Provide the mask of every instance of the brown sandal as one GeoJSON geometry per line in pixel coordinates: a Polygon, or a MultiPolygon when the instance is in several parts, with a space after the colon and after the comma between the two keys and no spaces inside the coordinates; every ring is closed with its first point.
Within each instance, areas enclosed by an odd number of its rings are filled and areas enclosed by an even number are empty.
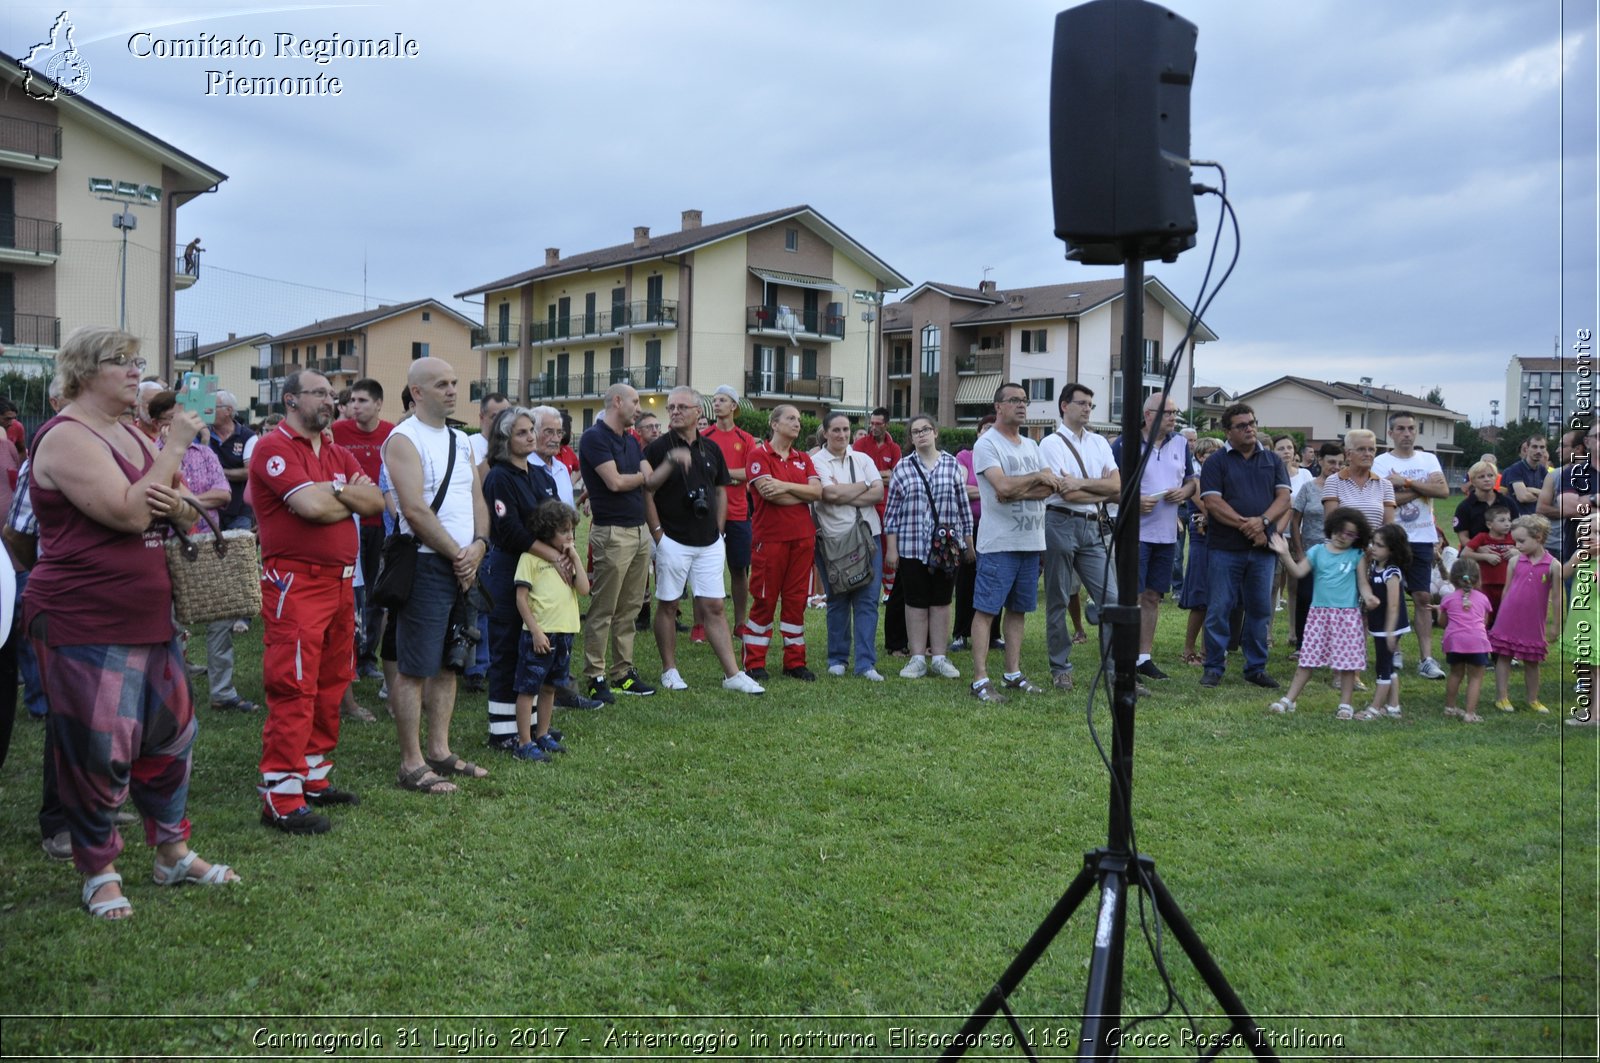
{"type": "Polygon", "coordinates": [[[424,757],[425,762],[435,772],[442,777],[458,776],[476,779],[488,777],[488,771],[472,762],[461,759],[452,754],[451,757],[435,759],[424,757]]]}
{"type": "Polygon", "coordinates": [[[455,792],[457,788],[445,779],[436,774],[429,765],[425,764],[408,772],[400,772],[397,777],[397,786],[404,790],[430,795],[455,792]],[[441,790],[440,787],[449,787],[441,790]]]}

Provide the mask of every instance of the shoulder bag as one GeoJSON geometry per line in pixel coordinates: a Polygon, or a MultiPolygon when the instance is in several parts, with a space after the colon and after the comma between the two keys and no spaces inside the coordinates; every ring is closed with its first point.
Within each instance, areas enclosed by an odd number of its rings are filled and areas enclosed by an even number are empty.
{"type": "MultiPolygon", "coordinates": [[[[869,523],[865,520],[860,507],[852,507],[855,511],[855,520],[850,529],[841,536],[819,535],[818,540],[830,595],[849,594],[871,583],[873,574],[873,554],[878,550],[869,523]]],[[[856,483],[854,456],[847,452],[847,461],[850,471],[850,483],[856,483]]]]}
{"type": "Polygon", "coordinates": [[[907,458],[923,482],[929,500],[934,526],[931,536],[926,563],[927,567],[949,577],[954,575],[959,568],[962,556],[959,536],[950,524],[939,519],[938,507],[931,489],[931,484],[922,467],[921,461],[914,451],[907,458]]]}
{"type": "Polygon", "coordinates": [[[254,616],[261,612],[261,564],[254,531],[245,530],[222,531],[216,517],[193,498],[184,495],[184,501],[198,511],[209,530],[192,535],[175,525],[171,526],[172,535],[162,543],[171,580],[175,618],[181,625],[254,616]]]}
{"type": "MultiPolygon", "coordinates": [[[[408,601],[415,581],[418,551],[418,543],[413,533],[396,531],[383,542],[379,570],[368,593],[371,603],[381,608],[398,609],[408,601]]],[[[451,481],[457,448],[454,429],[450,429],[450,445],[446,471],[429,507],[436,515],[440,509],[451,481]]]]}
{"type": "MultiPolygon", "coordinates": [[[[1099,533],[1103,536],[1111,534],[1113,530],[1113,524],[1104,503],[1098,503],[1094,506],[1099,533]]],[[[1082,478],[1086,480],[1090,478],[1087,472],[1086,465],[1077,449],[1065,432],[1057,428],[1057,434],[1070,451],[1080,467],[1082,478]]]]}

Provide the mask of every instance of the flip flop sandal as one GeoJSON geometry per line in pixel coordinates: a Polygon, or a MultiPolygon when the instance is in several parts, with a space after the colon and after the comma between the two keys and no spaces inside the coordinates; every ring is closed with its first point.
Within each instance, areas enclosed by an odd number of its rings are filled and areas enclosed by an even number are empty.
{"type": "Polygon", "coordinates": [[[429,765],[425,764],[409,772],[400,772],[397,777],[397,786],[404,790],[430,795],[455,792],[454,786],[445,779],[435,774],[429,765]],[[449,790],[439,789],[449,785],[449,790]]]}
{"type": "Polygon", "coordinates": [[[1354,718],[1354,709],[1349,705],[1340,705],[1335,715],[1338,720],[1350,720],[1354,718]]]}
{"type": "Polygon", "coordinates": [[[476,779],[487,777],[488,771],[473,763],[452,755],[447,758],[433,759],[424,757],[426,764],[439,775],[444,777],[457,776],[476,779]]]}
{"type": "Polygon", "coordinates": [[[1385,713],[1381,710],[1369,706],[1355,714],[1355,719],[1363,721],[1371,721],[1385,718],[1385,713]]]}
{"type": "Polygon", "coordinates": [[[1447,717],[1464,717],[1466,714],[1458,708],[1452,707],[1447,707],[1443,709],[1443,714],[1447,717]]]}
{"type": "Polygon", "coordinates": [[[198,858],[198,854],[191,850],[173,865],[167,866],[157,861],[154,866],[153,881],[158,886],[178,886],[186,884],[213,886],[222,885],[239,879],[230,880],[226,877],[231,869],[227,864],[213,864],[203,875],[193,876],[189,874],[190,869],[198,858]]]}
{"type": "Polygon", "coordinates": [[[124,896],[98,901],[92,901],[93,895],[105,885],[114,883],[120,886],[123,880],[119,873],[107,872],[90,878],[84,883],[82,893],[82,907],[92,918],[108,920],[112,912],[123,910],[132,911],[131,902],[124,896]]]}
{"type": "Polygon", "coordinates": [[[1473,712],[1463,712],[1461,715],[1463,722],[1471,724],[1483,722],[1482,717],[1473,712]]]}

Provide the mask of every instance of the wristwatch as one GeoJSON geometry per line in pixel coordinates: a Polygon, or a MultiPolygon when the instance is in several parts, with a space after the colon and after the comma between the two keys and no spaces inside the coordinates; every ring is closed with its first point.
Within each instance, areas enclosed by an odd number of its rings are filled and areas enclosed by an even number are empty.
{"type": "Polygon", "coordinates": [[[337,482],[332,482],[330,486],[331,492],[335,499],[340,499],[345,489],[345,485],[337,482]]]}

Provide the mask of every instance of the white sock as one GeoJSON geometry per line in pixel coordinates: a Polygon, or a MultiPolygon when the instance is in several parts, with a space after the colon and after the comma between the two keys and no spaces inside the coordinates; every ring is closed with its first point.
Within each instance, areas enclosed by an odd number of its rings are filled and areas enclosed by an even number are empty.
{"type": "Polygon", "coordinates": [[[1136,662],[1136,666],[1151,660],[1152,658],[1151,654],[1142,653],[1138,655],[1136,662]]]}

